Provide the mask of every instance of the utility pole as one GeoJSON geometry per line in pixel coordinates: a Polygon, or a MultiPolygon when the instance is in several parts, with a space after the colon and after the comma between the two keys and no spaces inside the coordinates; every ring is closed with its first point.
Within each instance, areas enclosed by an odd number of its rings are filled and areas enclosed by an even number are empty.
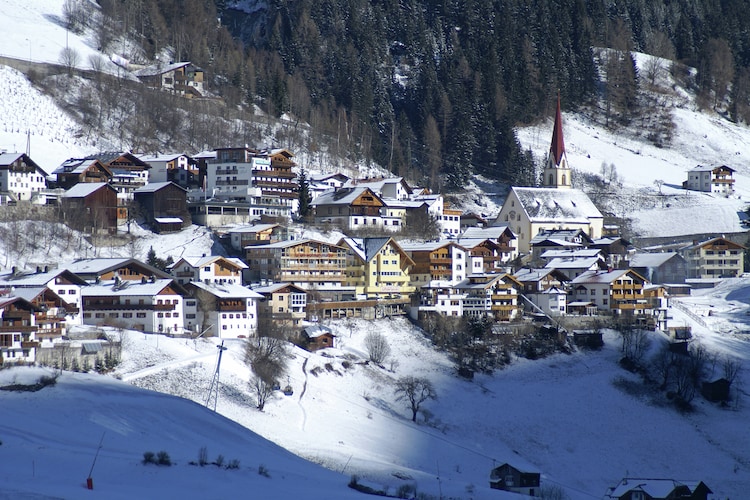
{"type": "Polygon", "coordinates": [[[218,399],[219,387],[219,383],[220,365],[223,351],[228,350],[224,345],[223,339],[221,345],[217,345],[218,350],[218,358],[215,372],[209,388],[209,390],[205,405],[208,408],[210,408],[210,403],[213,396],[213,410],[216,411],[218,399]]]}

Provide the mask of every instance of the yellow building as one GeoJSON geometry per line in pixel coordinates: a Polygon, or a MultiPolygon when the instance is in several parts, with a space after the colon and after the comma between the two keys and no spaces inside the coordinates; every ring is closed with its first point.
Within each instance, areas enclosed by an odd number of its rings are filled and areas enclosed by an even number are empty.
{"type": "Polygon", "coordinates": [[[385,298],[390,296],[407,295],[415,292],[415,287],[410,284],[410,269],[414,266],[414,262],[395,240],[389,237],[375,238],[347,238],[340,239],[336,246],[347,248],[346,286],[354,286],[357,295],[363,295],[369,298],[385,298]]]}

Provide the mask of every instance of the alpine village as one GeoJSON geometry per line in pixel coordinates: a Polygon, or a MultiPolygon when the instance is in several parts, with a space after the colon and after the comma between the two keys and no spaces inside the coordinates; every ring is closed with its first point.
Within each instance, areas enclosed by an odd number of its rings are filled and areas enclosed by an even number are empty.
{"type": "MultiPolygon", "coordinates": [[[[75,452],[107,463],[107,441],[149,425],[102,412],[106,395],[134,386],[194,401],[208,433],[235,420],[233,431],[262,436],[307,465],[284,465],[286,458],[209,459],[204,442],[173,438],[191,450],[190,458],[147,451],[127,460],[141,471],[131,490],[92,468],[69,485],[61,478],[38,479],[53,462],[43,451],[24,451],[23,460],[1,455],[40,424],[0,427],[0,463],[33,471],[0,473],[0,498],[362,498],[373,495],[401,498],[509,498],[657,500],[741,498],[750,491],[750,459],[743,363],[749,355],[750,275],[746,274],[750,141],[750,16],[741,2],[654,3],[597,1],[433,2],[306,2],[69,0],[18,2],[0,8],[13,40],[0,53],[3,98],[4,131],[0,131],[0,401],[21,425],[31,407],[53,391],[79,391],[76,384],[101,388],[80,413],[57,423],[93,443],[75,452]],[[638,435],[685,444],[669,453],[626,445],[638,435]],[[205,491],[189,478],[210,464],[227,477],[209,476],[205,491]],[[623,448],[609,469],[604,455],[586,454],[589,446],[623,448]],[[692,122],[697,133],[701,154],[678,139],[692,122]],[[645,412],[653,430],[627,426],[627,415],[645,412]],[[598,391],[617,404],[586,410],[598,391]],[[164,466],[186,471],[168,482],[164,466]],[[697,438],[722,458],[698,451],[697,438]],[[554,420],[579,405],[571,420],[554,420]],[[707,123],[723,127],[714,139],[707,123]],[[18,15],[32,23],[11,26],[18,15]]],[[[196,432],[194,427],[157,429],[154,436],[196,432]]],[[[50,435],[34,442],[32,449],[60,439],[50,435]]]]}

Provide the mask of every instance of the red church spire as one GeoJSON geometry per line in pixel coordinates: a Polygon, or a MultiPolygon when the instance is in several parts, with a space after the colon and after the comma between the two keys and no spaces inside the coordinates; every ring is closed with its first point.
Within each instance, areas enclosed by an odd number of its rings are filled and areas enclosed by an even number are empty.
{"type": "Polygon", "coordinates": [[[557,103],[555,121],[553,131],[550,153],[554,159],[555,165],[559,166],[563,155],[565,153],[565,149],[563,137],[562,122],[560,103],[560,96],[558,93],[558,99],[557,103]]]}

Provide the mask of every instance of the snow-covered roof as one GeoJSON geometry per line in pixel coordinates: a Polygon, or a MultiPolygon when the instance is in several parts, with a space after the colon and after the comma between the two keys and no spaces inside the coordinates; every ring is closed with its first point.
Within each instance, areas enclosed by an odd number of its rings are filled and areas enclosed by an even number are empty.
{"type": "Polygon", "coordinates": [[[513,277],[520,282],[535,282],[540,280],[544,278],[555,271],[551,268],[531,269],[533,268],[521,268],[513,274],[513,277]]]}
{"type": "Polygon", "coordinates": [[[145,283],[139,280],[108,280],[82,288],[81,297],[131,296],[133,295],[146,296],[153,296],[158,294],[167,287],[172,284],[173,280],[160,278],[153,281],[147,279],[145,283]]]}
{"type": "Polygon", "coordinates": [[[189,284],[201,289],[219,298],[241,298],[262,299],[263,295],[255,291],[241,285],[226,283],[222,284],[210,283],[205,283],[196,281],[189,284]]]}
{"type": "Polygon", "coordinates": [[[476,227],[468,227],[459,237],[460,241],[465,238],[470,239],[474,239],[478,238],[483,239],[490,239],[488,238],[496,239],[500,238],[506,231],[510,231],[508,225],[496,225],[498,226],[482,227],[484,228],[476,227]]]}
{"type": "Polygon", "coordinates": [[[596,257],[601,254],[601,250],[592,248],[567,248],[563,249],[553,249],[547,250],[542,253],[541,258],[545,259],[564,258],[581,258],[596,257]]]}
{"type": "Polygon", "coordinates": [[[408,252],[419,251],[434,251],[441,248],[451,245],[456,245],[456,243],[451,241],[445,240],[441,240],[439,241],[430,241],[422,243],[417,242],[407,243],[401,243],[400,245],[404,251],[408,252]]]}
{"type": "Polygon", "coordinates": [[[679,486],[687,486],[690,490],[690,486],[684,484],[672,479],[654,479],[624,478],[609,494],[610,497],[618,498],[632,491],[643,491],[651,498],[666,498],[679,486]]]}
{"type": "Polygon", "coordinates": [[[66,269],[55,269],[47,272],[27,272],[15,273],[9,272],[0,274],[0,286],[26,287],[45,286],[52,281],[64,274],[65,278],[76,284],[85,285],[86,282],[66,269]]]}
{"type": "Polygon", "coordinates": [[[0,152],[0,167],[6,166],[10,165],[16,161],[24,154],[22,153],[16,153],[0,152]]]}
{"type": "Polygon", "coordinates": [[[580,223],[587,223],[592,218],[602,218],[603,216],[583,191],[576,189],[538,188],[530,187],[513,187],[512,190],[519,200],[529,219],[533,222],[551,222],[562,221],[580,223]]]}
{"type": "Polygon", "coordinates": [[[545,267],[552,269],[588,269],[599,263],[602,259],[596,256],[594,257],[568,258],[557,257],[550,260],[545,267]]]}
{"type": "Polygon", "coordinates": [[[194,268],[198,268],[209,265],[218,260],[224,260],[234,265],[240,269],[245,269],[249,267],[241,260],[237,258],[233,258],[214,255],[209,255],[207,256],[185,256],[181,258],[171,266],[173,268],[178,267],[181,262],[185,262],[194,268]]]}
{"type": "Polygon", "coordinates": [[[110,184],[106,183],[84,183],[86,182],[76,184],[66,191],[62,196],[65,198],[78,198],[85,197],[98,190],[110,184]]]}
{"type": "Polygon", "coordinates": [[[170,181],[163,182],[150,182],[134,190],[134,194],[139,193],[153,193],[158,191],[170,185],[173,185],[183,190],[184,191],[188,191],[180,186],[170,181]]]}
{"type": "Polygon", "coordinates": [[[639,267],[649,268],[654,267],[658,267],[660,266],[678,254],[675,252],[663,252],[659,253],[635,253],[630,259],[630,267],[634,268],[639,267]]]}
{"type": "Polygon", "coordinates": [[[618,270],[604,271],[586,271],[571,281],[571,285],[586,284],[606,284],[611,283],[631,271],[624,269],[616,269],[618,270]]]}
{"type": "Polygon", "coordinates": [[[180,218],[176,217],[155,217],[154,219],[156,223],[163,224],[172,224],[181,223],[184,221],[180,218]]]}
{"type": "Polygon", "coordinates": [[[171,154],[146,154],[136,155],[139,159],[147,163],[152,162],[167,162],[172,161],[178,158],[183,156],[187,157],[187,155],[180,153],[173,153],[171,154]]]}
{"type": "MultiPolygon", "coordinates": [[[[355,187],[344,187],[328,192],[321,193],[318,197],[311,201],[311,205],[349,205],[357,199],[363,193],[368,190],[372,191],[371,189],[365,186],[359,186],[355,187]]],[[[377,195],[373,192],[372,194],[377,197],[377,195]]]]}
{"type": "Polygon", "coordinates": [[[271,294],[276,292],[281,289],[288,287],[292,287],[297,289],[301,292],[306,293],[306,291],[300,287],[291,283],[282,282],[280,283],[274,283],[269,285],[259,286],[252,288],[252,290],[258,293],[263,294],[271,294]]]}
{"type": "Polygon", "coordinates": [[[259,224],[255,225],[252,225],[235,227],[227,231],[227,233],[255,233],[264,231],[272,229],[279,227],[279,224],[259,224]]]}
{"type": "Polygon", "coordinates": [[[136,76],[141,77],[157,76],[189,65],[191,62],[179,62],[177,63],[173,63],[166,65],[155,65],[144,68],[133,72],[136,76]]]}

